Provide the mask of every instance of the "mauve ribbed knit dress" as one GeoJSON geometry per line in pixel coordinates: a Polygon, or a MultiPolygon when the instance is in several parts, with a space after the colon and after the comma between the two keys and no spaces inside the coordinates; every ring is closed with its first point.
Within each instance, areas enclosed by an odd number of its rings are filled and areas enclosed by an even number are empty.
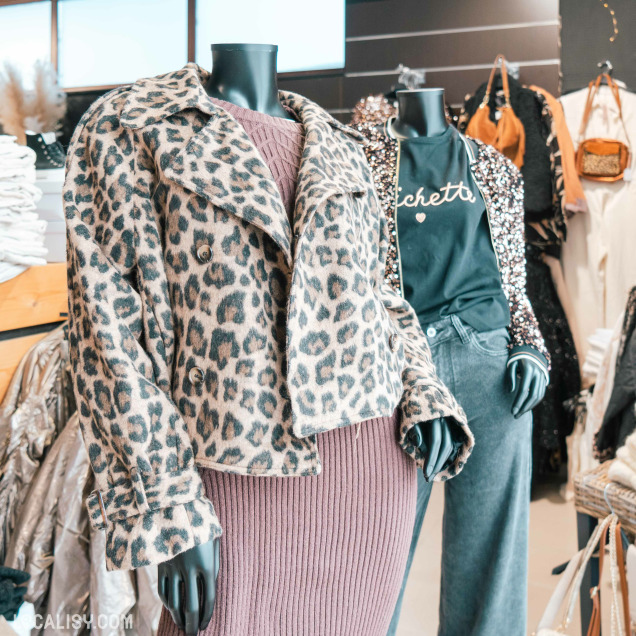
{"type": "MultiPolygon", "coordinates": [[[[213,502],[223,530],[220,547],[220,567],[213,619],[202,633],[208,636],[385,636],[399,592],[411,540],[416,500],[416,465],[397,445],[397,412],[390,418],[381,418],[319,434],[318,445],[323,467],[320,475],[309,477],[251,477],[200,468],[207,497],[213,502]]],[[[294,207],[295,186],[303,145],[303,124],[266,115],[216,99],[212,100],[229,112],[245,129],[272,172],[291,218],[294,207]]],[[[182,636],[165,607],[161,615],[158,636],[182,636]]]]}

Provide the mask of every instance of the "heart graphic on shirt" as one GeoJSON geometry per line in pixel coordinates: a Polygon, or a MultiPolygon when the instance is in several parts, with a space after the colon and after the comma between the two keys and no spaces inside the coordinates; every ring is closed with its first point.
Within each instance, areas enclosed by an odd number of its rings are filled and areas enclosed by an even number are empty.
{"type": "Polygon", "coordinates": [[[416,220],[421,223],[426,219],[426,214],[423,212],[418,212],[416,215],[416,220]]]}

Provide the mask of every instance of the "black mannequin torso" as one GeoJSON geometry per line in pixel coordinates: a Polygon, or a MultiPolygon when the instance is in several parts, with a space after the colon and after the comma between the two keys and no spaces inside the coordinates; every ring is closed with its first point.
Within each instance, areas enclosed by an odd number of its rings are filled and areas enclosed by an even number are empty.
{"type": "Polygon", "coordinates": [[[435,136],[443,134],[449,125],[446,119],[444,105],[444,90],[436,88],[430,89],[404,90],[397,91],[398,109],[399,113],[397,118],[392,122],[391,131],[394,136],[401,139],[428,136],[435,136]]]}
{"type": "Polygon", "coordinates": [[[241,44],[212,44],[212,56],[213,62],[212,71],[208,81],[204,88],[210,96],[266,114],[287,119],[294,119],[281,105],[278,97],[277,76],[277,53],[278,49],[277,45],[239,43],[241,44]]]}

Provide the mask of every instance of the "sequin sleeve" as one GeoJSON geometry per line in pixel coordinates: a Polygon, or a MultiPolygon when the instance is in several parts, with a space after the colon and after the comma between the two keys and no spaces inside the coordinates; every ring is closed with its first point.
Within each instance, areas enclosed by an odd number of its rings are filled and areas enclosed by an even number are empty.
{"type": "Polygon", "coordinates": [[[493,241],[498,258],[503,290],[509,302],[511,321],[509,328],[511,339],[511,358],[522,355],[533,355],[536,362],[541,364],[546,373],[550,368],[550,359],[537,320],[526,292],[526,268],[524,214],[524,185],[521,173],[508,159],[492,147],[474,139],[478,147],[477,159],[471,163],[474,176],[484,197],[489,214],[493,241]]]}

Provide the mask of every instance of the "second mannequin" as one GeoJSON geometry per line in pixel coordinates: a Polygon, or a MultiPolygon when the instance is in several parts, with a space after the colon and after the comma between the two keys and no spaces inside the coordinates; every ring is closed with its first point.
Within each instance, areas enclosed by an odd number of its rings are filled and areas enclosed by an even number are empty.
{"type": "MultiPolygon", "coordinates": [[[[522,192],[518,170],[494,149],[464,137],[445,120],[443,89],[425,89],[398,92],[398,110],[382,98],[371,97],[358,107],[352,123],[370,139],[366,151],[394,238],[389,254],[387,277],[412,305],[427,336],[437,370],[466,411],[476,442],[475,452],[462,475],[446,485],[439,636],[483,636],[506,633],[512,636],[525,635],[528,512],[530,493],[531,410],[542,397],[549,377],[547,353],[525,291],[522,192]]],[[[418,507],[405,583],[432,487],[419,476],[418,507]]],[[[401,596],[388,634],[396,634],[401,596]]]]}

